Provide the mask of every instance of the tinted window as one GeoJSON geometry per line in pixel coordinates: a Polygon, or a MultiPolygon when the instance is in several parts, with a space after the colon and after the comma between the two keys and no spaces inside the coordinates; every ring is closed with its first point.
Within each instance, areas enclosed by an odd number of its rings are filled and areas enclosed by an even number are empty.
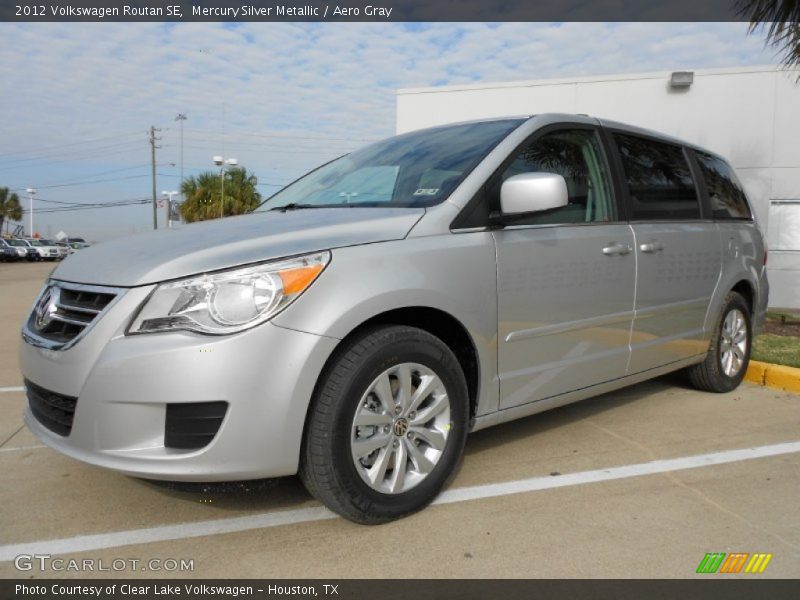
{"type": "Polygon", "coordinates": [[[499,206],[500,189],[503,181],[515,175],[534,172],[543,172],[559,174],[566,180],[570,204],[559,209],[527,215],[514,220],[514,224],[557,224],[599,222],[608,222],[614,220],[614,207],[607,169],[596,131],[580,129],[559,131],[547,134],[535,140],[517,155],[513,161],[502,173],[498,181],[494,183],[492,192],[496,206],[499,206]]]}
{"type": "Polygon", "coordinates": [[[499,142],[524,121],[517,119],[503,119],[493,121],[459,124],[418,131],[394,137],[371,145],[328,163],[286,187],[266,201],[258,210],[266,210],[291,204],[333,207],[362,206],[380,206],[403,207],[430,206],[443,202],[455,188],[499,142]]]}
{"type": "Polygon", "coordinates": [[[744,191],[731,167],[721,159],[699,152],[695,152],[696,157],[708,191],[712,215],[716,219],[751,219],[751,214],[744,191]]]}
{"type": "Polygon", "coordinates": [[[696,190],[689,166],[681,147],[632,136],[616,134],[614,137],[618,146],[631,201],[631,219],[636,220],[660,220],[695,219],[701,216],[699,203],[696,190]]]}

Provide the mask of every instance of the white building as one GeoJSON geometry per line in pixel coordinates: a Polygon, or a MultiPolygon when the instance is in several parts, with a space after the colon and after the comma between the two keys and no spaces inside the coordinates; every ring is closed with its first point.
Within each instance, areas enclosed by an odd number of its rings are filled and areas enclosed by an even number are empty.
{"type": "Polygon", "coordinates": [[[745,186],[769,245],[770,306],[800,309],[800,85],[797,81],[800,71],[786,71],[771,67],[695,70],[691,86],[673,87],[670,72],[468,85],[398,90],[397,95],[397,132],[401,133],[434,125],[489,117],[527,115],[548,112],[581,113],[615,120],[670,134],[714,151],[728,158],[745,186]]]}

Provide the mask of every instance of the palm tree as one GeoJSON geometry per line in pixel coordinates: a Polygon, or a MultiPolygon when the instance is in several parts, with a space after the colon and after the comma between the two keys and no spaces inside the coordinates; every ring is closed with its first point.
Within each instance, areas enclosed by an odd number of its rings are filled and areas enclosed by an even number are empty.
{"type": "Polygon", "coordinates": [[[257,189],[257,177],[245,169],[232,169],[224,172],[224,202],[220,202],[222,183],[219,175],[211,171],[204,172],[184,180],[181,190],[185,199],[180,208],[181,215],[185,221],[190,222],[213,219],[225,216],[244,214],[253,210],[261,203],[261,196],[257,189]],[[222,205],[224,214],[219,214],[222,205]]]}
{"type": "MultiPolygon", "coordinates": [[[[736,7],[738,14],[749,20],[751,33],[760,28],[766,29],[767,43],[776,48],[782,56],[781,61],[784,66],[788,68],[800,66],[800,0],[737,0],[736,7]]],[[[800,81],[800,73],[797,80],[800,81]]]]}
{"type": "Polygon", "coordinates": [[[9,189],[5,187],[0,187],[0,232],[2,232],[3,225],[6,219],[11,220],[18,221],[22,219],[22,207],[20,203],[18,195],[15,193],[9,193],[9,189]]]}

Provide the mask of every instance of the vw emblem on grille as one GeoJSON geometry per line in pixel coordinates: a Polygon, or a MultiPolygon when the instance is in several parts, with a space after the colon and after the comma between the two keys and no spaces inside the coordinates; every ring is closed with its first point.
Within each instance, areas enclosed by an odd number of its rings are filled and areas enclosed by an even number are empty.
{"type": "Polygon", "coordinates": [[[56,311],[60,293],[59,288],[55,287],[48,287],[43,293],[39,299],[34,309],[34,324],[37,330],[42,330],[46,328],[52,320],[52,316],[56,311]]]}

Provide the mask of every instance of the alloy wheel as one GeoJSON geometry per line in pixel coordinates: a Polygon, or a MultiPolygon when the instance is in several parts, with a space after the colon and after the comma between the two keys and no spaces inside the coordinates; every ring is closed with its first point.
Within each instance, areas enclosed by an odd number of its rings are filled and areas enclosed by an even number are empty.
{"type": "Polygon", "coordinates": [[[450,402],[446,389],[439,376],[430,368],[414,363],[402,363],[387,369],[372,382],[360,401],[353,419],[350,444],[353,463],[362,480],[374,490],[386,494],[400,494],[416,486],[432,472],[445,450],[451,427],[450,402]]]}
{"type": "Polygon", "coordinates": [[[726,314],[721,331],[720,348],[720,362],[724,373],[729,377],[735,377],[742,369],[747,351],[748,339],[747,323],[744,315],[741,310],[734,308],[726,314]]]}

